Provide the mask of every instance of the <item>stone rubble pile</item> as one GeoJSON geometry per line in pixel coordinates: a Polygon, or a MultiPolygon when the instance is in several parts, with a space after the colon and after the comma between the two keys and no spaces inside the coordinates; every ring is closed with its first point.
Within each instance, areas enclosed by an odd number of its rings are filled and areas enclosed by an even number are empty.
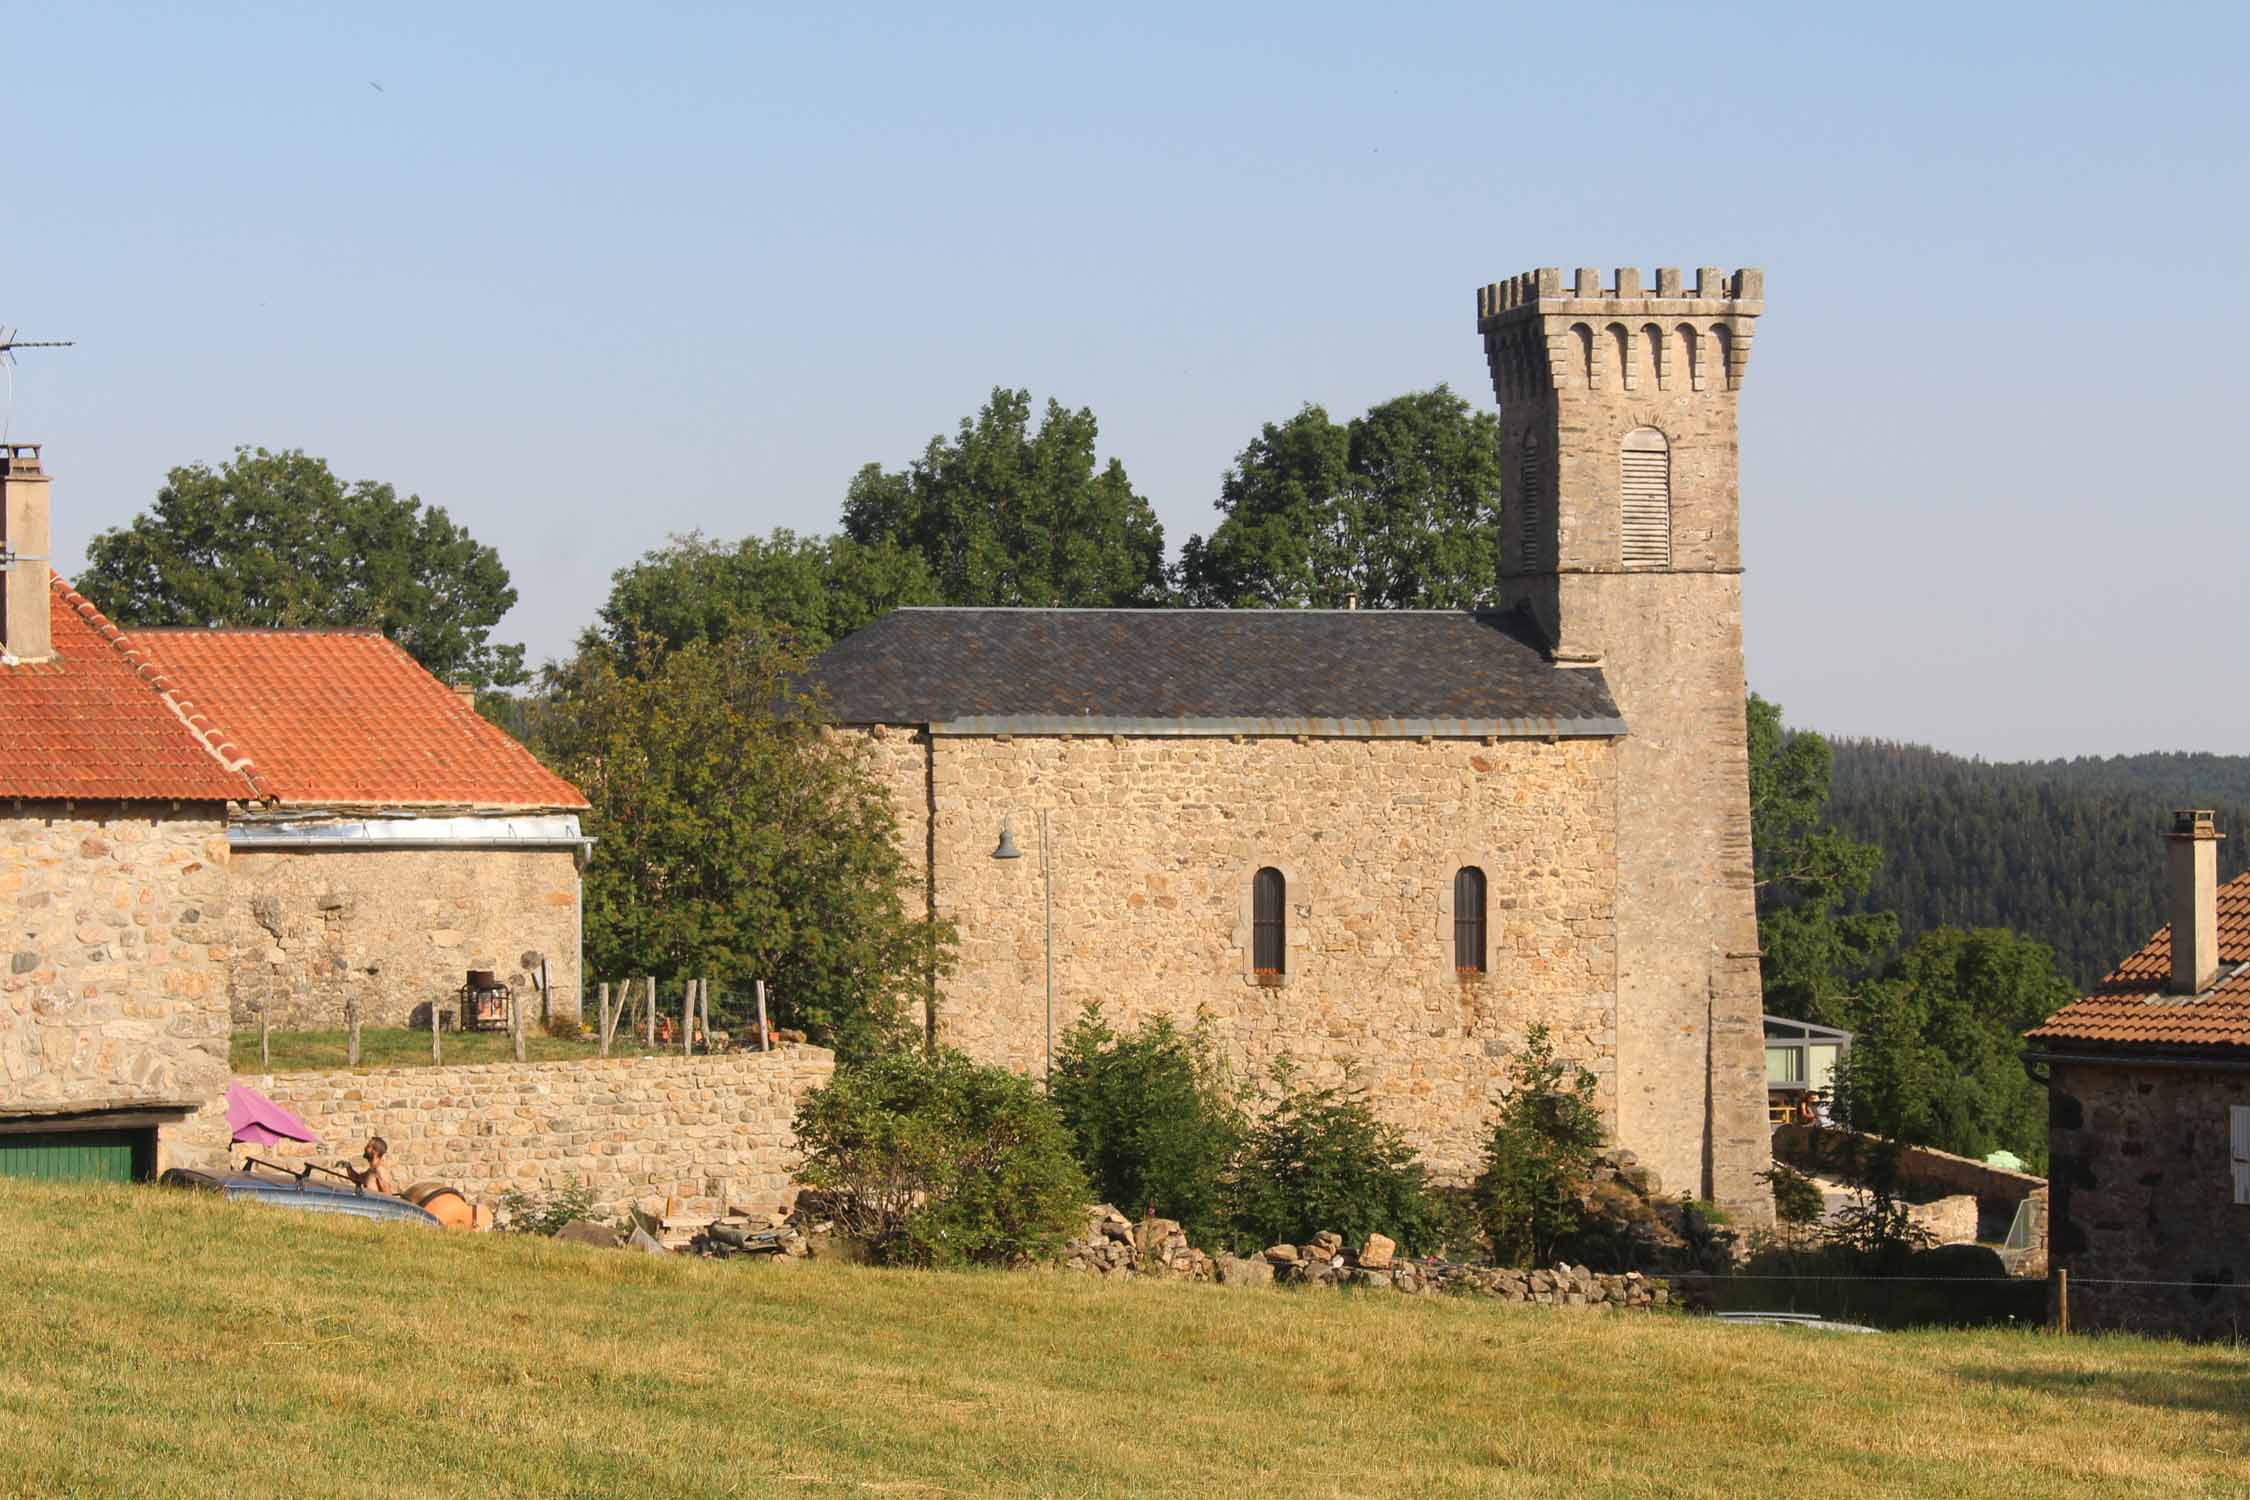
{"type": "Polygon", "coordinates": [[[1155,1276],[1239,1286],[1286,1285],[1384,1288],[1411,1295],[1445,1294],[1489,1297],[1508,1302],[1608,1309],[1641,1309],[1667,1306],[1673,1301],[1669,1282],[1637,1273],[1607,1274],[1565,1264],[1547,1269],[1502,1268],[1400,1256],[1394,1241],[1376,1233],[1355,1249],[1334,1232],[1322,1232],[1303,1245],[1278,1244],[1255,1256],[1207,1255],[1191,1248],[1176,1222],[1154,1218],[1135,1223],[1107,1204],[1090,1208],[1086,1232],[1065,1246],[1060,1263],[1069,1271],[1104,1276],[1155,1276]]]}

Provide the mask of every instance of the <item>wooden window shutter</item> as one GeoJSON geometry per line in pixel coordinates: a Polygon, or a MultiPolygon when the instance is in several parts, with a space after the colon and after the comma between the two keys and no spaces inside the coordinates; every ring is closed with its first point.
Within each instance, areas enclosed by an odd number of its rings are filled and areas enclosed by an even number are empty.
{"type": "Polygon", "coordinates": [[[1253,970],[1279,974],[1285,972],[1285,914],[1286,892],[1285,880],[1280,871],[1269,867],[1257,871],[1253,884],[1253,970]]]}
{"type": "Polygon", "coordinates": [[[1668,444],[1662,434],[1651,427],[1636,428],[1624,438],[1621,454],[1622,562],[1628,568],[1665,568],[1671,565],[1671,532],[1668,444]]]}
{"type": "Polygon", "coordinates": [[[2234,1204],[2250,1206],[2250,1106],[2230,1105],[2230,1151],[2234,1204]]]}
{"type": "Polygon", "coordinates": [[[1484,973],[1487,967],[1486,916],[1486,881],[1483,872],[1476,867],[1462,867],[1457,873],[1454,884],[1455,965],[1457,972],[1484,973]]]}

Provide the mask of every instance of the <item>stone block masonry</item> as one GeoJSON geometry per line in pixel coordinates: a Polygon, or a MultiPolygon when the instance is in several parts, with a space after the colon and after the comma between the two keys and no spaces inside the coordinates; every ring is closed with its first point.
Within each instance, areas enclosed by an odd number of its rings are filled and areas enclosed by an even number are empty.
{"type": "Polygon", "coordinates": [[[262,1004],[276,1029],[335,1029],[346,1025],[346,1004],[356,998],[364,1026],[394,1026],[425,1022],[431,1003],[450,1010],[468,969],[490,969],[531,1001],[530,1021],[540,1020],[525,953],[544,954],[554,990],[552,1013],[575,1019],[579,1010],[578,873],[566,850],[244,850],[233,855],[239,941],[231,962],[230,995],[235,1026],[254,1026],[262,1004]]]}
{"type": "Polygon", "coordinates": [[[600,1212],[615,1214],[641,1197],[662,1196],[683,1215],[719,1214],[732,1207],[763,1214],[786,1206],[798,1154],[791,1125],[800,1098],[832,1077],[834,1054],[811,1046],[784,1046],[773,1051],[692,1058],[628,1058],[571,1062],[282,1073],[244,1080],[305,1119],[321,1137],[317,1146],[290,1154],[261,1150],[269,1159],[331,1161],[356,1154],[368,1136],[382,1134],[390,1144],[401,1185],[424,1179],[443,1180],[474,1198],[489,1200],[510,1189],[550,1193],[580,1182],[590,1187],[600,1212]]]}
{"type": "Polygon", "coordinates": [[[1235,1069],[1257,1075],[1286,1054],[1313,1086],[1357,1080],[1377,1112],[1403,1129],[1441,1178],[1473,1176],[1512,1053],[1532,1023],[1546,1023],[1560,1053],[1592,1069],[1613,1120],[1618,1093],[1615,997],[1613,752],[1608,740],[1541,740],[919,735],[894,729],[873,731],[871,753],[901,812],[903,848],[960,934],[958,961],[935,1003],[937,1039],[1037,1077],[1044,1068],[1046,947],[1037,813],[1048,809],[1054,916],[1055,1027],[1058,1035],[1094,1000],[1121,1031],[1160,1014],[1191,1027],[1204,1014],[1235,1069]],[[1455,967],[1453,880],[1468,865],[1489,879],[1487,969],[1464,976],[1455,967]],[[1284,971],[1262,976],[1252,968],[1252,879],[1269,866],[1286,877],[1284,971]],[[1012,826],[1026,858],[999,862],[990,856],[1003,823],[1012,826]]]}
{"type": "MultiPolygon", "coordinates": [[[[198,1103],[224,1091],[228,1072],[226,965],[229,940],[228,848],[217,807],[200,816],[119,803],[104,811],[28,805],[0,822],[0,1115],[116,1110],[198,1103]]],[[[224,1148],[223,1114],[216,1134],[205,1121],[163,1126],[158,1134],[165,1161],[196,1161],[224,1148]]]]}

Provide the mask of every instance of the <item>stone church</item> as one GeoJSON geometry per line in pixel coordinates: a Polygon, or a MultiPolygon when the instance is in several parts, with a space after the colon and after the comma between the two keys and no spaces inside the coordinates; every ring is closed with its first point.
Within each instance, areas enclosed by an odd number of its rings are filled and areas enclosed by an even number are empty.
{"type": "Polygon", "coordinates": [[[959,925],[959,963],[932,998],[929,1024],[939,1040],[1034,1073],[1086,1002],[1100,1002],[1114,1023],[1207,1014],[1235,1066],[1258,1071],[1285,1054],[1314,1082],[1353,1076],[1444,1177],[1471,1174],[1512,1054],[1535,1022],[1595,1074],[1617,1140],[1682,1189],[1760,1218],[1769,1157],[1750,841],[1741,623],[1736,402],[1763,296],[1760,271],[1638,274],[1541,269],[1480,290],[1477,316],[1502,414],[1507,468],[1499,609],[1484,612],[904,609],[833,645],[815,669],[838,722],[867,733],[930,906],[959,925]]]}

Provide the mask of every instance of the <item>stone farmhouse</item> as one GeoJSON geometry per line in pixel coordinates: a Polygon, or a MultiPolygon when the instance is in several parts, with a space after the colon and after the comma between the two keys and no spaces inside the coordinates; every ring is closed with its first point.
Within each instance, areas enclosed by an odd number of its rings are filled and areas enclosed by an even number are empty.
{"type": "Polygon", "coordinates": [[[2073,1327],[2130,1330],[2197,1339],[2239,1339],[2250,1330],[2250,873],[2218,885],[2214,816],[2207,810],[2178,811],[2168,838],[2170,923],[2094,989],[2028,1033],[2030,1063],[2047,1069],[2051,1185],[2048,1233],[2050,1267],[2070,1272],[2070,1315],[2073,1327]]]}
{"type": "Polygon", "coordinates": [[[1742,645],[1736,402],[1763,296],[1759,272],[1603,276],[1548,269],[1480,290],[1477,319],[1500,404],[1508,464],[1497,610],[1488,613],[900,610],[831,647],[814,669],[838,722],[868,735],[930,905],[959,925],[959,966],[931,997],[929,1024],[938,1039],[1029,1071],[1045,1067],[1053,1034],[1094,1001],[1116,1022],[1207,1014],[1236,1066],[1259,1071],[1285,1053],[1319,1082],[1353,1074],[1444,1175],[1471,1173],[1510,1057],[1534,1022],[1595,1073],[1615,1135],[1665,1180],[1756,1218],[1771,1207],[1755,1175],[1770,1162],[1750,844],[1742,645]]]}
{"type": "Polygon", "coordinates": [[[520,972],[528,953],[547,958],[555,1007],[575,1014],[579,981],[579,794],[381,636],[354,632],[120,631],[48,567],[49,480],[36,445],[0,447],[0,1171],[51,1175],[148,1175],[164,1160],[224,1155],[224,1117],[196,1113],[226,1089],[230,1025],[255,1003],[272,1005],[281,1024],[336,1024],[349,997],[370,1025],[449,1003],[471,967],[520,972]]]}

